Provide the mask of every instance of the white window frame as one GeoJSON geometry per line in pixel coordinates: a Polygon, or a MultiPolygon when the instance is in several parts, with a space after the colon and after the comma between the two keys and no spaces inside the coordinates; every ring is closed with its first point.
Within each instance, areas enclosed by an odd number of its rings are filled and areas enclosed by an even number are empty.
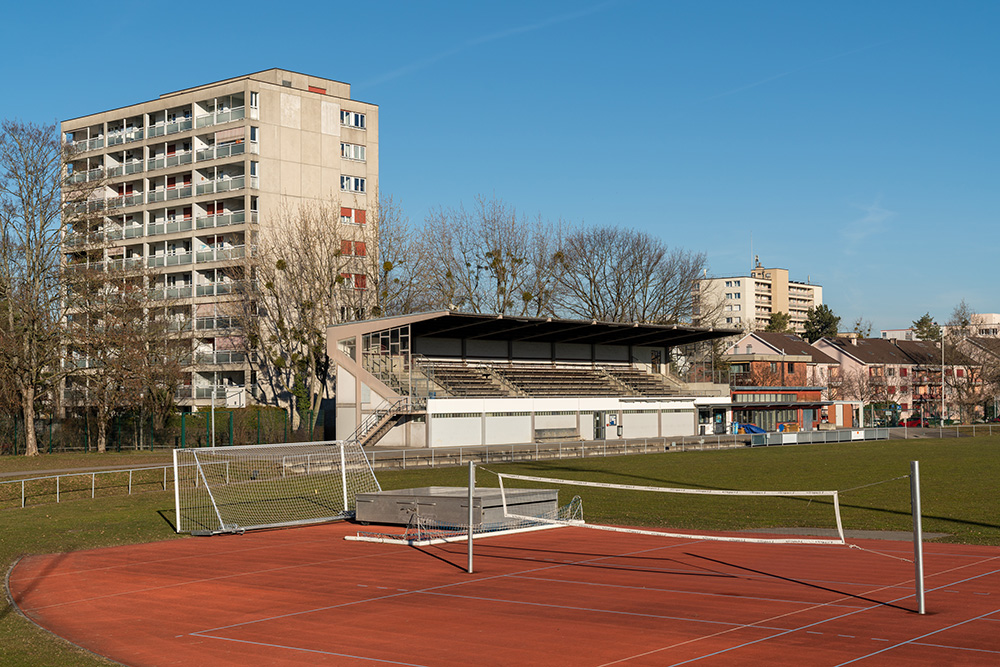
{"type": "Polygon", "coordinates": [[[366,147],[363,145],[341,142],[342,158],[354,161],[365,162],[366,160],[366,147]]]}
{"type": "Polygon", "coordinates": [[[366,179],[361,177],[342,175],[341,178],[341,190],[343,191],[359,193],[365,193],[366,179]]]}
{"type": "Polygon", "coordinates": [[[366,129],[366,123],[365,114],[357,112],[341,109],[341,125],[344,126],[362,130],[366,129]]]}

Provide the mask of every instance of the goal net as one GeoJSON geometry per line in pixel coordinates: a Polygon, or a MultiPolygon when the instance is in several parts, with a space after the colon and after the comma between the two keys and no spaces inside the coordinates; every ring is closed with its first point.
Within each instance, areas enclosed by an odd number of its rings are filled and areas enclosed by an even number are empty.
{"type": "MultiPolygon", "coordinates": [[[[518,514],[516,506],[508,502],[515,490],[522,495],[525,489],[543,487],[560,489],[560,498],[577,493],[588,508],[587,528],[626,533],[701,540],[782,544],[815,544],[844,545],[845,540],[837,491],[764,491],[646,486],[499,473],[494,473],[498,479],[505,517],[510,520],[529,519],[518,514]],[[607,525],[622,522],[668,527],[660,530],[607,525]]],[[[557,525],[570,525],[559,518],[531,517],[534,521],[557,525]]]]}
{"type": "Polygon", "coordinates": [[[356,493],[381,491],[367,457],[357,442],[334,441],[286,444],[239,446],[173,450],[177,532],[209,534],[312,523],[347,518],[354,514],[356,493]]]}

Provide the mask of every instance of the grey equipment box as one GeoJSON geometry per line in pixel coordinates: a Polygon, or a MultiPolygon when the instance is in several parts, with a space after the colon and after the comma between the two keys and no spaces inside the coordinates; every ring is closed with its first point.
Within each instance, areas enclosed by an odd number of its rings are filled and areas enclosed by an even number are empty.
{"type": "MultiPolygon", "coordinates": [[[[465,525],[468,520],[468,487],[455,487],[432,486],[426,487],[356,494],[356,520],[364,523],[387,524],[408,524],[412,515],[418,512],[421,518],[428,519],[447,525],[465,525]]],[[[506,489],[508,512],[528,516],[536,516],[557,510],[557,489],[506,489]]],[[[500,490],[495,488],[477,488],[474,493],[473,508],[474,523],[492,524],[504,521],[500,490]]]]}

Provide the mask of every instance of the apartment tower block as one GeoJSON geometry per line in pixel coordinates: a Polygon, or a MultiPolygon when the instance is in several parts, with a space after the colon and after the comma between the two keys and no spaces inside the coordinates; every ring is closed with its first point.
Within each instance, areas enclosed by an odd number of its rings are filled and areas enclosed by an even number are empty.
{"type": "MultiPolygon", "coordinates": [[[[70,184],[96,184],[85,205],[90,214],[66,233],[63,250],[67,267],[143,267],[153,299],[161,299],[180,338],[191,340],[191,362],[178,398],[180,406],[242,405],[251,394],[251,375],[226,306],[239,286],[231,268],[253,253],[260,231],[280,223],[279,212],[312,202],[339,206],[342,238],[368,238],[365,219],[378,187],[378,106],[350,99],[350,84],[279,69],[272,69],[161,95],[158,99],[64,121],[60,128],[70,148],[65,166],[70,184]]],[[[349,289],[366,289],[364,274],[347,276],[349,289]]]]}

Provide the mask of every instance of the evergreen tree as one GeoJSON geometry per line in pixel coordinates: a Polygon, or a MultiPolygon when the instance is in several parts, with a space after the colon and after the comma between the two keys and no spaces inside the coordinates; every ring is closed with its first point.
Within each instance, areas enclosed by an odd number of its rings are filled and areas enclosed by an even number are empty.
{"type": "Polygon", "coordinates": [[[786,313],[779,311],[777,311],[772,313],[765,331],[770,332],[777,332],[782,333],[792,331],[792,325],[790,316],[786,313]]]}
{"type": "Polygon", "coordinates": [[[819,338],[836,336],[840,321],[840,317],[836,316],[827,305],[822,304],[817,307],[808,309],[806,320],[804,327],[804,336],[809,343],[815,342],[819,338]]]}
{"type": "Polygon", "coordinates": [[[926,313],[917,320],[912,322],[912,327],[917,340],[929,341],[940,340],[941,336],[941,330],[928,313],[926,313]]]}

